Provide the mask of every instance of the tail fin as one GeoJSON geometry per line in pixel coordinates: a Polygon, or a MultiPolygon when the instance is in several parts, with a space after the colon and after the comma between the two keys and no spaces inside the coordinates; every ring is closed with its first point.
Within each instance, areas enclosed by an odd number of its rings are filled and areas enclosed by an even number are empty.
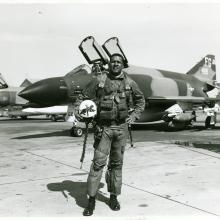
{"type": "Polygon", "coordinates": [[[5,81],[1,73],[0,74],[0,89],[7,88],[8,88],[8,85],[5,81]]]}
{"type": "Polygon", "coordinates": [[[192,75],[199,79],[200,80],[209,84],[213,85],[213,81],[216,80],[216,73],[215,56],[213,55],[207,55],[191,69],[187,72],[187,74],[192,75]]]}

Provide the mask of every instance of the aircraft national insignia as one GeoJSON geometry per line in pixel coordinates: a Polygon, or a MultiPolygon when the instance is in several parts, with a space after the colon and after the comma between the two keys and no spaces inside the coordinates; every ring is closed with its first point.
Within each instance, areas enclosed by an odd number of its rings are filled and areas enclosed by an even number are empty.
{"type": "Polygon", "coordinates": [[[211,68],[211,65],[214,64],[215,64],[215,59],[213,59],[209,57],[205,57],[205,66],[207,66],[211,68]]]}

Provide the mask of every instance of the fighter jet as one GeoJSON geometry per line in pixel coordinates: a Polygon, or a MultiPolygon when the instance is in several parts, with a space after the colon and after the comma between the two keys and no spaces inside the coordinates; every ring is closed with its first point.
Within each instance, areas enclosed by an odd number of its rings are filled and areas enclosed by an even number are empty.
{"type": "Polygon", "coordinates": [[[17,108],[23,106],[27,103],[27,100],[24,99],[18,96],[18,92],[22,90],[25,87],[13,87],[8,85],[5,81],[1,73],[0,75],[0,106],[2,111],[4,115],[9,117],[14,118],[18,116],[22,118],[22,119],[26,119],[27,115],[27,114],[21,112],[21,110],[17,108]],[[16,108],[17,109],[13,108],[16,107],[16,108]]]}
{"type": "Polygon", "coordinates": [[[208,97],[207,93],[216,87],[216,68],[214,55],[207,55],[203,58],[185,74],[169,71],[130,65],[123,51],[118,38],[114,37],[107,40],[101,47],[91,35],[82,41],[79,48],[89,64],[92,64],[92,69],[85,65],[81,65],[62,77],[48,78],[37,82],[29,86],[20,92],[19,96],[35,103],[46,106],[66,104],[71,105],[75,101],[77,96],[88,84],[94,77],[98,77],[107,66],[110,56],[115,53],[120,53],[124,58],[126,67],[123,71],[127,74],[138,84],[144,95],[146,100],[146,107],[140,119],[137,123],[149,122],[163,120],[167,122],[169,127],[179,129],[184,128],[192,123],[196,120],[196,107],[201,106],[205,107],[209,109],[205,123],[206,128],[215,126],[216,118],[209,113],[214,112],[216,108],[214,108],[219,99],[208,97]]]}
{"type": "Polygon", "coordinates": [[[22,83],[20,87],[13,87],[8,85],[1,74],[0,75],[0,107],[3,107],[5,112],[7,116],[11,118],[15,118],[19,117],[23,119],[27,119],[28,116],[44,115],[48,115],[51,116],[51,121],[56,121],[60,119],[64,120],[67,113],[67,106],[54,106],[47,108],[40,108],[41,106],[35,103],[30,104],[24,99],[17,95],[22,90],[27,86],[32,84],[32,82],[36,81],[40,81],[38,80],[33,80],[25,79],[22,83]],[[34,107],[39,107],[37,108],[32,108],[34,107]]]}
{"type": "Polygon", "coordinates": [[[1,73],[0,76],[0,106],[2,107],[10,105],[24,105],[28,101],[18,96],[18,94],[22,89],[23,91],[24,87],[13,87],[8,85],[5,81],[2,75],[1,73]]]}

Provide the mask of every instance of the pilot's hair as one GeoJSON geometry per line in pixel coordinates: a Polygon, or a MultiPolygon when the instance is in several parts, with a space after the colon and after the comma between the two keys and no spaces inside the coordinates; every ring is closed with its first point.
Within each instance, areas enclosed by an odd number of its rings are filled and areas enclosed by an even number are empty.
{"type": "Polygon", "coordinates": [[[128,67],[128,65],[126,61],[125,60],[125,59],[122,54],[118,53],[113,53],[112,55],[111,53],[110,60],[111,62],[112,57],[117,56],[121,57],[121,58],[123,62],[124,67],[128,67]]]}

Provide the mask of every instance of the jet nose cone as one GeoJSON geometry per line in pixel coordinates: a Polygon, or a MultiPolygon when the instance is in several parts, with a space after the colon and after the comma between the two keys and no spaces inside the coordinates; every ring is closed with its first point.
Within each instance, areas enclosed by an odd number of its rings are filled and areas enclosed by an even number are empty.
{"type": "Polygon", "coordinates": [[[50,78],[39,81],[27,87],[21,91],[18,95],[23,98],[29,101],[29,102],[36,103],[43,105],[52,105],[61,104],[65,102],[67,98],[67,87],[62,77],[53,77],[55,78],[50,78]]]}
{"type": "Polygon", "coordinates": [[[30,96],[29,98],[29,94],[32,93],[30,88],[29,90],[29,87],[31,86],[28,86],[28,87],[22,90],[18,93],[18,97],[19,96],[27,100],[29,100],[30,96]]]}

